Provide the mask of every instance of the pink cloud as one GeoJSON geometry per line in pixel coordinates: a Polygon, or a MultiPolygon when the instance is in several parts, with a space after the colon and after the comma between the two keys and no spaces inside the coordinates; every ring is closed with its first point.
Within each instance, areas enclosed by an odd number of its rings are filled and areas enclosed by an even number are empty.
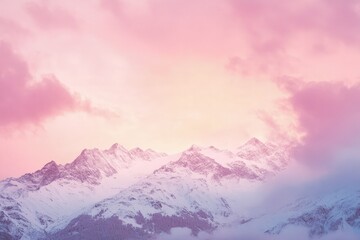
{"type": "Polygon", "coordinates": [[[64,9],[57,7],[52,6],[46,1],[37,2],[33,1],[34,2],[29,2],[24,6],[27,12],[35,22],[39,26],[44,29],[50,29],[48,30],[59,28],[77,28],[78,25],[76,20],[69,12],[64,9]]]}
{"type": "Polygon", "coordinates": [[[357,2],[352,0],[344,2],[335,0],[305,1],[291,1],[281,2],[277,0],[252,0],[199,1],[191,4],[179,0],[163,1],[147,0],[135,3],[131,1],[121,0],[101,0],[99,6],[102,14],[112,16],[106,18],[109,29],[103,28],[103,36],[115,42],[119,47],[126,46],[125,51],[137,54],[146,61],[153,63],[155,58],[167,57],[173,61],[184,57],[188,59],[200,56],[205,59],[223,59],[227,68],[243,75],[266,75],[291,74],[298,69],[299,62],[303,61],[307,57],[315,54],[319,55],[328,53],[345,44],[352,47],[357,47],[360,36],[359,31],[360,23],[357,2]]]}
{"type": "Polygon", "coordinates": [[[13,50],[9,44],[2,42],[0,44],[0,125],[7,125],[13,123],[38,122],[50,116],[56,115],[65,111],[70,110],[75,108],[77,100],[74,97],[55,77],[45,77],[39,82],[33,82],[27,65],[13,50]]]}
{"type": "Polygon", "coordinates": [[[319,37],[318,41],[325,37],[339,41],[343,43],[357,45],[360,35],[358,30],[360,26],[360,19],[358,1],[353,0],[347,1],[328,0],[314,1],[292,1],[282,2],[275,0],[266,1],[258,0],[251,1],[245,0],[230,0],[235,12],[242,27],[247,31],[250,42],[255,50],[264,54],[271,53],[275,51],[283,50],[291,40],[301,35],[301,36],[314,34],[314,40],[319,37]]]}
{"type": "Polygon", "coordinates": [[[70,111],[76,111],[78,110],[88,112],[97,115],[101,115],[107,117],[111,115],[109,111],[96,108],[93,107],[89,101],[84,101],[78,96],[73,94],[53,76],[42,77],[41,81],[33,81],[32,77],[29,71],[27,63],[18,55],[14,51],[10,45],[4,42],[0,42],[0,127],[11,125],[19,125],[27,123],[39,123],[48,118],[70,111]]]}
{"type": "Polygon", "coordinates": [[[294,78],[291,83],[286,83],[285,87],[291,95],[288,101],[293,109],[298,118],[299,130],[305,134],[302,139],[302,143],[296,146],[294,150],[294,154],[298,160],[314,165],[322,166],[335,161],[340,157],[344,160],[350,158],[359,157],[360,141],[360,85],[347,86],[342,83],[320,82],[303,83],[300,79],[296,84],[294,78]]]}

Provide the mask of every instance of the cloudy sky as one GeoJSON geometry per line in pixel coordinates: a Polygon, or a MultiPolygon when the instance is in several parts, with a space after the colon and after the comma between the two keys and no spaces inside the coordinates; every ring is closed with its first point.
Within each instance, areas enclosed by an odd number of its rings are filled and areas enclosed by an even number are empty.
{"type": "Polygon", "coordinates": [[[298,159],[315,166],[330,164],[334,157],[359,154],[360,129],[360,3],[356,0],[297,0],[293,1],[265,0],[95,0],[62,1],[58,0],[2,0],[0,4],[0,178],[20,175],[37,169],[52,159],[61,164],[72,161],[83,148],[109,148],[115,141],[129,148],[137,146],[172,153],[184,150],[192,144],[217,146],[221,148],[233,148],[253,136],[274,141],[298,141],[294,151],[298,159]]]}

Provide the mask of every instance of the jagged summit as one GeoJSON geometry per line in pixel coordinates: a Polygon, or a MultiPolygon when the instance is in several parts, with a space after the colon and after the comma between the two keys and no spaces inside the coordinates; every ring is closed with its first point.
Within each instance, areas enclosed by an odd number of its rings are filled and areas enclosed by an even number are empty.
{"type": "Polygon", "coordinates": [[[42,169],[57,168],[58,167],[57,163],[53,160],[51,161],[44,165],[45,166],[41,169],[44,170],[42,169]]]}
{"type": "Polygon", "coordinates": [[[261,182],[268,177],[276,175],[287,157],[273,147],[269,148],[259,140],[254,138],[235,151],[217,148],[213,146],[205,147],[194,145],[180,153],[169,155],[149,149],[137,147],[128,149],[117,143],[104,150],[96,148],[83,150],[72,162],[62,165],[52,161],[36,172],[26,174],[19,178],[8,179],[0,182],[0,237],[2,229],[14,229],[11,235],[26,239],[71,239],[71,235],[85,230],[92,234],[94,230],[89,226],[94,224],[101,229],[113,226],[115,220],[120,231],[137,235],[138,231],[149,235],[169,230],[169,226],[180,226],[194,228],[194,231],[215,229],[226,218],[231,216],[232,210],[225,195],[213,191],[222,186],[247,182],[261,182]],[[68,237],[60,238],[61,233],[68,237]],[[151,226],[159,227],[154,230],[151,226]],[[91,209],[90,213],[85,209],[91,209]]]}
{"type": "Polygon", "coordinates": [[[119,144],[120,143],[115,143],[107,150],[112,151],[127,151],[127,150],[124,146],[119,144]]]}
{"type": "Polygon", "coordinates": [[[190,171],[204,175],[210,175],[215,178],[218,178],[225,175],[230,174],[230,170],[224,167],[213,159],[202,154],[198,152],[194,151],[190,152],[188,151],[183,153],[177,161],[170,164],[167,166],[171,168],[175,171],[180,168],[185,168],[190,170],[190,171]]]}
{"type": "Polygon", "coordinates": [[[260,146],[266,145],[262,142],[262,141],[255,137],[253,137],[249,139],[244,145],[260,146]]]}
{"type": "Polygon", "coordinates": [[[251,139],[241,146],[237,148],[237,155],[245,159],[256,160],[258,160],[270,155],[273,153],[273,147],[268,146],[257,138],[251,138],[251,139]]]}
{"type": "MultiPolygon", "coordinates": [[[[167,154],[157,152],[151,149],[142,150],[144,149],[137,147],[128,150],[122,145],[115,143],[109,149],[101,150],[97,148],[91,149],[84,149],[80,154],[73,162],[63,165],[59,165],[54,161],[47,163],[42,169],[35,172],[26,174],[20,178],[23,181],[28,181],[33,184],[31,189],[37,189],[44,185],[50,184],[51,182],[61,178],[94,184],[100,184],[102,178],[106,178],[115,174],[120,170],[131,166],[134,162],[143,161],[147,161],[168,156],[167,154]]],[[[213,146],[203,147],[194,144],[182,153],[177,161],[178,166],[188,166],[192,170],[201,171],[205,172],[212,168],[214,163],[214,158],[218,159],[215,163],[222,167],[227,168],[242,166],[240,170],[244,173],[245,165],[239,162],[235,163],[237,161],[236,157],[249,160],[266,161],[266,164],[271,164],[273,169],[279,169],[280,164],[276,164],[276,159],[272,158],[273,149],[255,137],[248,140],[245,144],[241,146],[234,152],[227,150],[221,150],[213,146]]],[[[285,160],[281,158],[283,166],[285,160]]]]}
{"type": "Polygon", "coordinates": [[[186,150],[189,151],[201,151],[203,148],[201,146],[194,144],[193,144],[186,150]]]}
{"type": "Polygon", "coordinates": [[[43,168],[33,173],[28,173],[24,175],[19,178],[19,181],[22,182],[28,183],[26,186],[28,190],[36,190],[43,186],[45,186],[49,184],[60,177],[61,166],[57,165],[54,161],[50,161],[50,162],[44,165],[43,168]]]}
{"type": "Polygon", "coordinates": [[[55,161],[51,161],[45,164],[43,168],[33,173],[28,173],[19,178],[23,182],[28,182],[32,184],[27,188],[34,190],[38,189],[43,186],[47,185],[59,178],[84,182],[91,184],[100,184],[101,179],[111,176],[117,173],[119,170],[130,167],[135,161],[150,161],[157,158],[166,156],[166,154],[157,152],[151,149],[144,150],[138,147],[128,150],[120,144],[114,143],[109,149],[103,150],[96,148],[82,150],[78,157],[73,162],[62,165],[58,165],[55,161]]]}

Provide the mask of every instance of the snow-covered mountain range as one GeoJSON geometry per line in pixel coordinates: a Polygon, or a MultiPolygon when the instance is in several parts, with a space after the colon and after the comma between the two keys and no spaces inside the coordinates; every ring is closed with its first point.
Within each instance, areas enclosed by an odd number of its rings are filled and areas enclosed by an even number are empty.
{"type": "Polygon", "coordinates": [[[251,225],[261,226],[258,230],[268,235],[278,235],[289,226],[295,225],[308,228],[309,237],[320,236],[346,228],[360,229],[360,192],[352,188],[315,198],[303,198],[290,203],[278,210],[259,213],[250,211],[245,202],[247,192],[265,184],[280,173],[286,170],[291,161],[287,146],[279,146],[272,144],[266,144],[253,137],[242,146],[231,150],[218,149],[212,146],[206,147],[192,146],[183,152],[171,155],[138,148],[128,150],[116,143],[107,150],[85,149],[73,162],[63,165],[59,165],[52,161],[36,172],[26,174],[19,178],[9,178],[0,182],[0,239],[153,239],[163,233],[169,233],[172,228],[188,228],[195,237],[200,231],[209,233],[224,226],[251,225]]]}

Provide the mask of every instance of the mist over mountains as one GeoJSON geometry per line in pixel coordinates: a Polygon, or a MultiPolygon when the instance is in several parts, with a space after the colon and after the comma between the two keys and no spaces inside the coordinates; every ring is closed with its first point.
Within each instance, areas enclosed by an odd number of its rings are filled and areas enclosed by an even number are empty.
{"type": "Polygon", "coordinates": [[[190,238],[199,239],[314,239],[318,238],[331,239],[341,236],[353,237],[359,236],[360,224],[360,189],[345,180],[326,188],[322,187],[338,178],[329,175],[319,178],[298,174],[301,167],[290,156],[290,146],[279,146],[253,138],[234,150],[219,149],[213,146],[203,147],[194,145],[182,152],[170,155],[149,149],[144,150],[139,148],[128,149],[116,143],[107,150],[86,149],[71,163],[60,165],[52,161],[36,172],[26,174],[18,178],[8,178],[0,182],[0,239],[177,239],[190,238]]]}

